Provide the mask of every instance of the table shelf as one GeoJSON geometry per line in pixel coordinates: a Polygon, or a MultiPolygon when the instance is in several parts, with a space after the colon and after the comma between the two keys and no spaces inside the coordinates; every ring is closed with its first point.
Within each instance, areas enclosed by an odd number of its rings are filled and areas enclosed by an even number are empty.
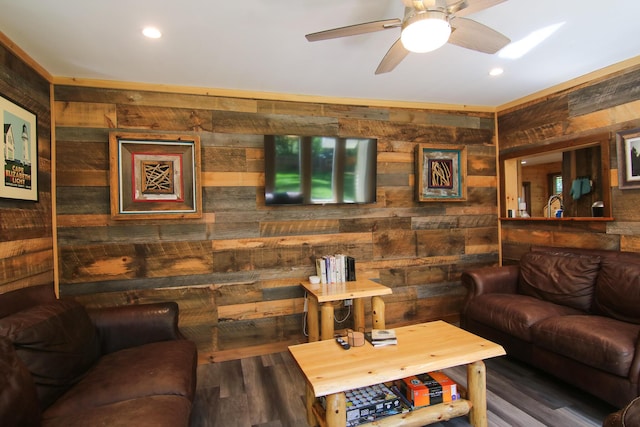
{"type": "MultiPolygon", "coordinates": [[[[373,422],[360,424],[358,427],[418,427],[438,422],[447,421],[453,418],[467,415],[470,411],[472,407],[472,403],[468,400],[464,399],[460,399],[455,401],[416,408],[410,411],[399,414],[391,415],[379,418],[373,422]]],[[[313,408],[314,414],[318,423],[322,427],[326,427],[326,413],[320,402],[316,402],[313,408]]]]}

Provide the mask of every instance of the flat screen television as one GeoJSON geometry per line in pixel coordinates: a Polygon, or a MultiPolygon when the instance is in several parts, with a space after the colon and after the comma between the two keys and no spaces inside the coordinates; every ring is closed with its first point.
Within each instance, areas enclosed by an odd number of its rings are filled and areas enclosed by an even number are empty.
{"type": "Polygon", "coordinates": [[[265,205],[341,204],[358,203],[372,203],[376,202],[377,140],[369,138],[312,136],[266,135],[264,139],[265,179],[265,205]]]}

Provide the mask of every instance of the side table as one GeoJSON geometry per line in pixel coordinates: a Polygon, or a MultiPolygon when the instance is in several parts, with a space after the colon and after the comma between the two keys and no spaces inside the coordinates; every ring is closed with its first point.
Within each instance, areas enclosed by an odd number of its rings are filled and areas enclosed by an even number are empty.
{"type": "Polygon", "coordinates": [[[308,307],[307,319],[309,342],[328,339],[332,339],[334,335],[334,311],[333,302],[353,299],[354,329],[358,331],[364,331],[365,325],[364,298],[372,297],[372,306],[373,328],[378,329],[385,329],[384,302],[380,296],[391,294],[392,289],[368,279],[361,279],[354,281],[329,284],[321,284],[301,283],[308,295],[308,307]],[[319,324],[318,311],[320,307],[321,321],[319,324]]]}

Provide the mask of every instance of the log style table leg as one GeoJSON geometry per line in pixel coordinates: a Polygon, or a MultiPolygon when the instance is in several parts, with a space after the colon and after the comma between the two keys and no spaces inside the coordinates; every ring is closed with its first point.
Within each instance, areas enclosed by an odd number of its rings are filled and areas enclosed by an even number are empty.
{"type": "Polygon", "coordinates": [[[321,331],[320,335],[322,340],[333,339],[334,331],[334,310],[332,302],[326,302],[321,304],[321,331]]]}
{"type": "Polygon", "coordinates": [[[361,332],[365,332],[365,315],[364,300],[361,298],[357,298],[353,300],[354,329],[356,331],[361,332]]]}
{"type": "Polygon", "coordinates": [[[319,340],[320,334],[319,318],[318,313],[319,308],[317,299],[312,296],[307,296],[308,308],[307,317],[308,339],[309,342],[314,342],[319,340]]]}
{"type": "Polygon", "coordinates": [[[379,296],[372,296],[372,309],[373,325],[373,329],[385,329],[385,304],[383,299],[379,296]]]}
{"type": "Polygon", "coordinates": [[[317,426],[318,424],[315,415],[313,411],[313,405],[315,404],[316,398],[313,391],[311,387],[307,383],[306,390],[306,399],[305,403],[306,405],[307,419],[307,423],[311,426],[317,426]]]}
{"type": "Polygon", "coordinates": [[[469,400],[473,403],[469,415],[470,424],[475,427],[487,427],[488,423],[487,416],[486,387],[486,368],[483,361],[477,361],[467,365],[467,389],[469,400]]]}
{"type": "Polygon", "coordinates": [[[327,427],[346,427],[346,398],[344,393],[340,392],[340,393],[333,394],[326,396],[326,423],[327,427]]]}

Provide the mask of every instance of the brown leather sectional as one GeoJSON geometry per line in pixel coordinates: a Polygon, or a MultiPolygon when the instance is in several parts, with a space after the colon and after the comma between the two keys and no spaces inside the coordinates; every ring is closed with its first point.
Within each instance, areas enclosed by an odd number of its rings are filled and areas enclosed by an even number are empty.
{"type": "Polygon", "coordinates": [[[538,246],[522,256],[519,265],[482,268],[462,273],[462,283],[469,289],[461,315],[461,327],[503,345],[508,355],[533,365],[604,400],[617,407],[623,407],[640,394],[640,254],[628,252],[538,246]]]}
{"type": "Polygon", "coordinates": [[[83,306],[72,300],[56,300],[51,286],[36,286],[0,295],[0,425],[7,427],[14,426],[78,427],[83,426],[188,426],[196,384],[197,354],[195,344],[182,336],[178,328],[178,306],[174,302],[125,306],[86,311],[83,306]]]}

